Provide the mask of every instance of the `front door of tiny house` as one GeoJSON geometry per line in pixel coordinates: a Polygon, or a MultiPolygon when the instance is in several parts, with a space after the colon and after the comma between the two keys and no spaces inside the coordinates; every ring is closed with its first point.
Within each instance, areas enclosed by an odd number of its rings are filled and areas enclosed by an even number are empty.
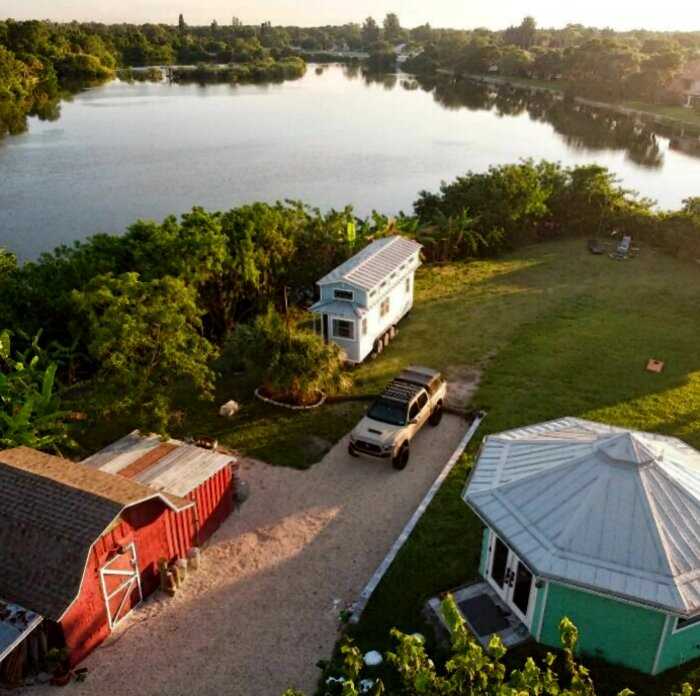
{"type": "Polygon", "coordinates": [[[487,566],[487,578],[498,594],[523,623],[529,627],[536,593],[533,574],[529,569],[520,559],[494,532],[490,530],[489,549],[489,560],[487,566]]]}
{"type": "Polygon", "coordinates": [[[142,599],[142,593],[135,544],[131,543],[110,559],[100,569],[100,581],[110,629],[114,628],[142,599]]]}

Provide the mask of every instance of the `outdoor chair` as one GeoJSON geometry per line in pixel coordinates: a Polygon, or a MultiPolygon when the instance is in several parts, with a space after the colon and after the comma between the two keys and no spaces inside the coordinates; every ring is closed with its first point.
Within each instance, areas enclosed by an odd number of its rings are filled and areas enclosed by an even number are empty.
{"type": "Polygon", "coordinates": [[[610,254],[610,258],[617,260],[623,260],[630,257],[631,245],[632,238],[628,235],[625,235],[619,244],[614,252],[610,254]]]}

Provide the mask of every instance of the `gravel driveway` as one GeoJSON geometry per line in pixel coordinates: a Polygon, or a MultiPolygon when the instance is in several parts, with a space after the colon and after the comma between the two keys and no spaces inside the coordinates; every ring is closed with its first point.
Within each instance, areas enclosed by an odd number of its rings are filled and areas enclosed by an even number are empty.
{"type": "Polygon", "coordinates": [[[151,695],[279,696],[289,685],[312,692],[319,674],[316,661],[329,657],[337,635],[339,608],[355,600],[468,428],[464,420],[447,414],[438,428],[426,427],[415,439],[408,468],[396,473],[389,463],[350,458],[347,454],[347,437],[337,444],[321,462],[307,471],[273,467],[260,462],[244,462],[242,474],[251,484],[251,499],[221,527],[203,554],[200,570],[192,574],[174,599],[154,598],[140,606],[110,640],[83,663],[90,671],[86,682],[68,687],[67,694],[151,695]]]}

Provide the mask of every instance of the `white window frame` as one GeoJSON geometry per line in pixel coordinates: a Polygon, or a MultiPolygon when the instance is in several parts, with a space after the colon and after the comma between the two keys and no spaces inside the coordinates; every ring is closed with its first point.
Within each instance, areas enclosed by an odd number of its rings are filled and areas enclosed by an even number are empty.
{"type": "Polygon", "coordinates": [[[365,317],[361,319],[361,335],[365,337],[368,333],[368,319],[369,318],[365,317]]]}
{"type": "Polygon", "coordinates": [[[335,339],[347,341],[355,341],[357,333],[357,322],[351,319],[344,317],[334,316],[330,316],[330,323],[331,337],[335,339]],[[335,329],[335,321],[341,322],[340,321],[350,324],[352,327],[352,337],[343,336],[336,334],[335,329]]]}
{"type": "Polygon", "coordinates": [[[695,628],[700,628],[700,616],[692,617],[691,622],[684,626],[678,627],[678,620],[684,620],[684,618],[676,615],[672,631],[672,635],[683,632],[690,629],[695,628]]]}
{"type": "Polygon", "coordinates": [[[347,302],[355,302],[355,295],[354,290],[350,290],[341,288],[333,288],[333,296],[334,300],[342,301],[347,302]],[[344,297],[338,297],[336,292],[350,293],[351,297],[350,298],[344,297]]]}

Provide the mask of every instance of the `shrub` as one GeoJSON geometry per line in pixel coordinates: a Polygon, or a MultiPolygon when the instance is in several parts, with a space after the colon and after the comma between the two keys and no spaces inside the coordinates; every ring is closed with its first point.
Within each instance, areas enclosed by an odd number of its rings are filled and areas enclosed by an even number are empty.
{"type": "Polygon", "coordinates": [[[226,351],[239,355],[247,370],[259,378],[265,395],[273,399],[296,405],[308,405],[317,401],[321,391],[332,393],[342,391],[349,385],[349,379],[343,371],[343,359],[339,348],[333,344],[325,344],[321,337],[309,331],[301,329],[295,321],[288,321],[272,308],[259,317],[251,324],[239,324],[226,351]]]}

